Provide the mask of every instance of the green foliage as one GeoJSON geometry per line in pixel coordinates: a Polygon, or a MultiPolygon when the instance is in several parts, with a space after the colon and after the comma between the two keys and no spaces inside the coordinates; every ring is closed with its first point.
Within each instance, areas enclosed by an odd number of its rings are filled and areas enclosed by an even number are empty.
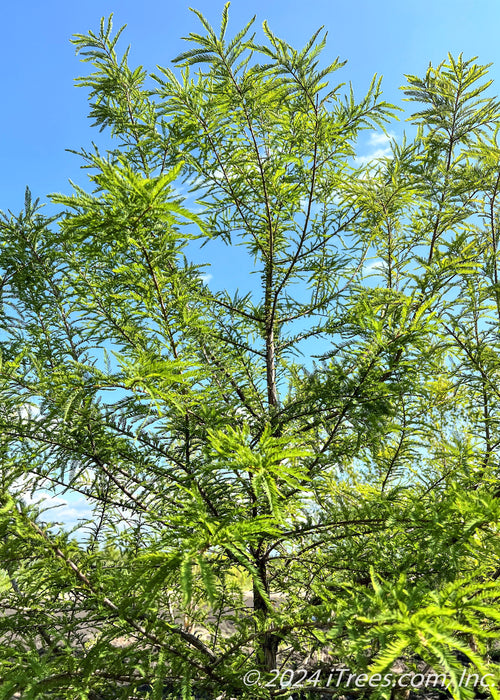
{"type": "MultiPolygon", "coordinates": [[[[398,109],[384,101],[377,76],[361,99],[334,81],[345,63],[320,64],[326,37],[319,31],[298,51],[264,25],[261,43],[250,32],[254,20],[229,38],[227,4],[218,32],[196,11],[203,29],[186,37],[191,47],[154,75],[128,65],[128,51],[120,57],[110,18],[97,32],[74,37],[75,48],[92,72],[77,82],[89,91],[91,118],[114,139],[107,153],[81,151],[92,189],[51,196],[62,214],[45,218],[27,190],[24,211],[1,220],[0,525],[0,699],[139,697],[281,697],[290,693],[264,685],[273,668],[345,667],[369,673],[427,668],[446,676],[453,698],[472,697],[459,683],[463,668],[499,680],[494,658],[499,619],[500,280],[499,265],[500,103],[489,95],[488,66],[452,56],[421,78],[407,75],[406,98],[418,110],[408,117],[416,129],[375,163],[357,159],[361,132],[386,129],[398,109]],[[204,267],[191,262],[200,247],[207,255],[222,249],[231,266],[235,250],[245,252],[252,275],[236,293],[204,278],[204,267]],[[63,525],[36,497],[39,491],[85,497],[93,513],[77,531],[63,525]],[[242,677],[253,667],[262,671],[262,684],[246,688],[242,677]]],[[[392,699],[393,688],[368,688],[359,695],[392,699]]],[[[322,692],[320,685],[306,689],[311,698],[322,692]]]]}

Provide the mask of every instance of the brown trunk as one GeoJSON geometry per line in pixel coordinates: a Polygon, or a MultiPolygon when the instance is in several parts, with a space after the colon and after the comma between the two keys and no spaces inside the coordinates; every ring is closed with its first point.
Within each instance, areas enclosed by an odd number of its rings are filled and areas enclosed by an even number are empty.
{"type": "Polygon", "coordinates": [[[266,335],[266,372],[268,395],[268,402],[270,406],[275,407],[278,405],[278,397],[276,383],[275,354],[275,348],[274,329],[270,327],[266,335]]]}
{"type": "MultiPolygon", "coordinates": [[[[277,655],[279,643],[279,637],[271,632],[266,632],[261,636],[259,646],[256,651],[257,662],[263,671],[270,671],[277,668],[277,655]]],[[[253,591],[253,603],[254,611],[260,611],[265,619],[269,613],[268,606],[254,582],[253,591]]],[[[264,580],[260,579],[268,591],[265,578],[265,562],[259,566],[259,571],[264,574],[264,580]]]]}
{"type": "MultiPolygon", "coordinates": [[[[272,299],[273,289],[274,239],[270,215],[269,218],[269,256],[266,263],[265,278],[265,336],[266,352],[265,356],[267,392],[268,404],[272,415],[279,404],[279,398],[276,382],[275,329],[276,321],[272,299]]],[[[277,657],[280,637],[272,632],[263,632],[257,644],[256,655],[257,663],[263,671],[269,672],[277,667],[277,657]]],[[[260,546],[255,553],[261,587],[269,595],[269,587],[267,573],[267,560],[262,551],[260,546]]],[[[253,589],[253,606],[255,612],[260,612],[264,620],[268,618],[270,610],[267,603],[254,582],[253,589]]],[[[254,506],[254,516],[258,516],[258,509],[254,506]]]]}

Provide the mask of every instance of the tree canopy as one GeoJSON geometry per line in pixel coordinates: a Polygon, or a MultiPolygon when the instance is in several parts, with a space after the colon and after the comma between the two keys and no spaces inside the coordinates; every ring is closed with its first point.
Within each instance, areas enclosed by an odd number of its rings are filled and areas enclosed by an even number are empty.
{"type": "MultiPolygon", "coordinates": [[[[155,74],[130,66],[108,19],[97,32],[74,36],[76,49],[91,71],[77,82],[89,91],[91,119],[112,138],[105,152],[95,146],[79,151],[90,185],[50,197],[61,213],[46,217],[27,190],[24,211],[1,220],[0,549],[2,616],[0,620],[0,699],[85,698],[291,697],[272,669],[348,669],[382,675],[399,665],[444,674],[454,698],[473,697],[473,690],[459,684],[463,668],[498,679],[494,645],[499,621],[500,284],[499,279],[500,102],[491,95],[487,65],[452,55],[420,77],[407,74],[403,92],[411,108],[411,136],[391,141],[391,155],[372,162],[359,157],[360,134],[386,132],[399,110],[384,100],[377,76],[363,98],[339,81],[344,62],[320,63],[326,37],[320,30],[298,51],[263,25],[263,44],[252,33],[253,20],[230,38],[226,5],[219,32],[199,12],[200,34],[188,35],[189,49],[155,74]],[[25,496],[41,489],[86,496],[94,514],[78,532],[57,524],[57,516],[25,496]],[[200,246],[209,264],[213,250],[227,249],[228,265],[237,246],[253,273],[235,294],[193,261],[200,246]],[[260,673],[260,683],[244,685],[249,669],[260,673]]],[[[344,687],[325,687],[325,677],[302,688],[303,697],[342,696],[344,687]]],[[[376,686],[355,691],[366,698],[396,698],[399,688],[376,686]]]]}

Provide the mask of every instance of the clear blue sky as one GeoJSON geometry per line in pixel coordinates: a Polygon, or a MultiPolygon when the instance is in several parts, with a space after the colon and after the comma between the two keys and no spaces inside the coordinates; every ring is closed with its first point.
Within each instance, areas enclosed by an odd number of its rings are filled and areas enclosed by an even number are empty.
{"type": "MultiPolygon", "coordinates": [[[[115,26],[128,25],[123,42],[132,44],[131,65],[141,64],[152,70],[158,64],[166,65],[186,45],[179,38],[198,28],[198,19],[188,10],[191,3],[218,26],[223,0],[143,0],[142,4],[134,0],[85,0],[80,4],[59,0],[6,3],[2,9],[3,29],[0,45],[0,62],[3,108],[0,112],[0,149],[3,175],[0,199],[0,209],[21,209],[26,184],[41,198],[54,191],[69,191],[68,177],[84,183],[77,157],[64,151],[68,148],[87,147],[96,134],[90,127],[85,90],[74,86],[73,79],[89,68],[79,63],[69,39],[73,33],[86,33],[88,29],[97,29],[100,17],[115,12],[115,26]]],[[[374,73],[383,74],[386,98],[399,101],[398,87],[402,84],[404,72],[423,74],[429,61],[437,64],[448,52],[479,56],[481,62],[496,62],[492,76],[500,75],[499,35],[500,23],[500,3],[496,0],[398,0],[354,0],[351,4],[337,0],[232,0],[230,27],[237,29],[255,13],[259,24],[266,18],[275,32],[294,45],[301,45],[322,24],[330,31],[325,61],[338,56],[349,61],[342,78],[351,80],[360,95],[374,73]]]]}

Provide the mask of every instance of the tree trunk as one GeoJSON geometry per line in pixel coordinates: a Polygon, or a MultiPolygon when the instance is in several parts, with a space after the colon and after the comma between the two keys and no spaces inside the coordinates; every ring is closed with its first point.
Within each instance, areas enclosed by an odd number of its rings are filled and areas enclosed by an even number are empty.
{"type": "MultiPolygon", "coordinates": [[[[270,632],[265,632],[260,637],[258,646],[256,650],[256,656],[258,664],[262,670],[267,671],[277,668],[277,656],[279,643],[280,639],[279,636],[270,632]]],[[[267,604],[254,582],[253,589],[253,606],[255,612],[259,611],[263,614],[264,619],[268,617],[269,612],[267,604]]],[[[265,574],[265,564],[258,567],[260,572],[263,566],[265,574]]],[[[267,592],[267,587],[261,579],[262,583],[264,584],[267,592]]]]}

